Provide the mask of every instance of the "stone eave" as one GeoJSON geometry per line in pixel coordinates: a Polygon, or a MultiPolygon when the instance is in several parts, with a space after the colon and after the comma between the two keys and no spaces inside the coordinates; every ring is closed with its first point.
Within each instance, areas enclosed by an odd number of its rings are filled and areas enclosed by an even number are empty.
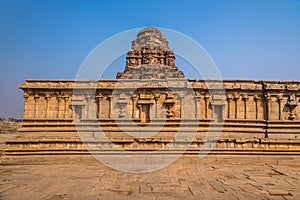
{"type": "MultiPolygon", "coordinates": [[[[202,80],[182,78],[171,78],[169,79],[151,79],[147,80],[143,79],[124,79],[118,80],[114,79],[92,80],[49,80],[29,79],[19,85],[20,89],[72,89],[113,89],[118,82],[121,84],[124,83],[145,83],[144,88],[167,87],[178,87],[176,88],[185,87],[181,84],[187,81],[190,83],[192,88],[197,89],[208,89],[208,86],[212,86],[211,88],[217,89],[221,89],[225,86],[225,90],[256,90],[258,91],[263,89],[269,91],[279,91],[286,90],[295,92],[300,90],[300,81],[285,81],[263,80],[230,80],[210,79],[202,80]],[[158,82],[169,83],[164,86],[157,84],[158,82]],[[220,84],[219,87],[214,87],[214,84],[220,84]],[[177,85],[172,83],[176,83],[178,81],[177,85]]],[[[125,84],[125,86],[120,88],[124,89],[129,86],[125,84]]]]}

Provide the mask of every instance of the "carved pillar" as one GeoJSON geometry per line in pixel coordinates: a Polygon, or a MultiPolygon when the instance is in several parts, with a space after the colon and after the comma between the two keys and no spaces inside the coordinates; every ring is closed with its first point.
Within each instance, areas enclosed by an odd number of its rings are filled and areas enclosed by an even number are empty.
{"type": "Polygon", "coordinates": [[[271,97],[268,93],[266,96],[265,94],[266,108],[266,118],[265,116],[266,120],[268,120],[270,119],[271,105],[271,97]]]}
{"type": "Polygon", "coordinates": [[[48,111],[49,113],[49,99],[52,99],[50,98],[52,97],[47,94],[45,97],[46,103],[45,114],[45,118],[49,118],[48,111]]]}
{"type": "Polygon", "coordinates": [[[91,114],[90,109],[90,105],[91,97],[92,96],[88,95],[86,97],[86,118],[88,119],[92,118],[90,116],[91,114]]]}
{"type": "Polygon", "coordinates": [[[69,107],[70,111],[70,118],[74,119],[74,114],[75,110],[74,112],[74,106],[70,105],[69,107]]]}
{"type": "Polygon", "coordinates": [[[136,103],[137,95],[135,94],[133,94],[131,98],[132,102],[132,114],[131,118],[134,119],[136,118],[136,114],[135,116],[136,110],[135,111],[136,107],[136,103]]]}
{"type": "Polygon", "coordinates": [[[279,110],[278,119],[281,120],[282,118],[282,108],[281,107],[282,103],[282,99],[283,99],[282,95],[279,95],[277,101],[278,99],[278,110],[279,108],[278,112],[279,110]]]}
{"type": "Polygon", "coordinates": [[[62,117],[60,115],[60,108],[61,110],[60,106],[61,107],[60,103],[61,105],[62,96],[58,95],[57,98],[57,118],[58,118],[62,117]]]}
{"type": "Polygon", "coordinates": [[[142,107],[141,105],[138,105],[139,115],[139,119],[141,119],[142,107]]]}
{"type": "Polygon", "coordinates": [[[98,108],[97,104],[98,104],[96,100],[96,97],[94,96],[92,96],[90,102],[90,115],[89,115],[91,119],[95,119],[93,120],[97,119],[98,108]]]}
{"type": "Polygon", "coordinates": [[[37,94],[34,96],[34,113],[33,117],[36,118],[38,116],[37,113],[37,104],[39,97],[37,94]]]}
{"type": "Polygon", "coordinates": [[[205,117],[207,120],[208,116],[208,108],[209,104],[208,103],[209,99],[209,95],[207,94],[206,93],[204,97],[205,103],[205,117]]]}
{"type": "Polygon", "coordinates": [[[25,92],[23,96],[24,98],[24,118],[27,118],[28,116],[28,104],[27,106],[28,103],[28,99],[29,97],[25,92]]]}
{"type": "Polygon", "coordinates": [[[64,95],[64,104],[65,102],[64,109],[64,113],[63,117],[66,118],[67,118],[67,110],[68,112],[67,107],[67,103],[69,98],[70,97],[66,95],[65,97],[64,95]]]}
{"type": "Polygon", "coordinates": [[[227,96],[227,118],[230,119],[231,118],[231,114],[230,116],[231,112],[230,110],[231,108],[230,104],[231,106],[232,97],[231,96],[227,96]]]}
{"type": "Polygon", "coordinates": [[[238,113],[238,105],[239,95],[237,93],[234,95],[235,109],[235,119],[239,118],[238,117],[237,115],[238,113]]]}
{"type": "Polygon", "coordinates": [[[179,96],[180,106],[180,120],[182,117],[184,112],[183,111],[183,102],[184,96],[179,96]]]}
{"type": "Polygon", "coordinates": [[[202,98],[202,96],[198,95],[196,95],[196,107],[195,118],[198,119],[200,118],[200,103],[202,102],[200,102],[202,98]]]}
{"type": "Polygon", "coordinates": [[[155,102],[155,117],[157,120],[158,116],[158,100],[160,96],[159,94],[155,94],[154,96],[155,102]]]}
{"type": "Polygon", "coordinates": [[[254,97],[255,107],[255,119],[258,119],[258,104],[259,98],[256,94],[254,97]]]}
{"type": "Polygon", "coordinates": [[[97,102],[97,118],[100,119],[101,115],[101,101],[103,97],[100,93],[99,95],[96,96],[97,102]]]}
{"type": "Polygon", "coordinates": [[[108,115],[109,113],[109,118],[112,118],[112,100],[113,96],[112,95],[108,95],[107,97],[109,101],[109,112],[108,115]]]}
{"type": "Polygon", "coordinates": [[[242,100],[243,98],[244,106],[244,119],[247,119],[247,102],[249,98],[247,95],[243,95],[242,100]]]}

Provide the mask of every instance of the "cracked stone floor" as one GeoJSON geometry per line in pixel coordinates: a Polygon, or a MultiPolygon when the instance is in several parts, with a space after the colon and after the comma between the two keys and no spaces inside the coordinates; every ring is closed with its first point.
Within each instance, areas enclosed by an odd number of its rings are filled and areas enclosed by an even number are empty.
{"type": "Polygon", "coordinates": [[[174,164],[160,170],[152,172],[140,174],[133,174],[117,171],[101,164],[87,165],[88,164],[45,165],[0,165],[0,199],[47,199],[51,200],[58,199],[165,199],[275,199],[300,199],[300,167],[299,163],[292,165],[249,164],[245,165],[231,164],[225,164],[221,162],[217,163],[189,164],[174,164]]]}

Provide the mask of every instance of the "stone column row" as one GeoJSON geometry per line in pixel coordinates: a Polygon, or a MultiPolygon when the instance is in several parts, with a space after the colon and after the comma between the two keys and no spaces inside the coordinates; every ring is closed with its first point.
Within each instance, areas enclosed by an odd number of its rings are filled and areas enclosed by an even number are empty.
{"type": "MultiPolygon", "coordinates": [[[[208,94],[196,94],[195,99],[194,97],[195,111],[195,116],[194,114],[195,119],[199,119],[201,117],[201,113],[203,113],[205,118],[207,119],[210,116],[208,116],[210,105],[210,95],[208,94]],[[201,101],[204,101],[204,105],[203,106],[201,101]]],[[[182,95],[180,96],[178,96],[180,105],[180,111],[179,109],[180,114],[180,118],[184,116],[184,106],[186,105],[183,105],[184,97],[186,96],[182,95]]]]}
{"type": "MultiPolygon", "coordinates": [[[[99,94],[95,96],[95,100],[94,101],[91,97],[91,95],[87,95],[86,98],[86,113],[85,117],[89,119],[93,118],[97,117],[96,118],[100,119],[101,117],[102,105],[101,101],[106,97],[102,95],[103,94],[99,94]],[[96,109],[95,116],[92,115],[93,112],[94,114],[94,107],[91,105],[95,105],[96,103],[96,109]]],[[[113,116],[113,97],[112,95],[108,95],[107,97],[106,95],[107,101],[108,99],[108,118],[112,118],[113,116]]]]}
{"type": "MultiPolygon", "coordinates": [[[[68,106],[67,101],[68,103],[69,96],[57,96],[57,103],[56,118],[67,118],[67,114],[68,110],[67,108],[68,106]],[[63,112],[63,114],[62,115],[58,114],[60,113],[63,112]],[[62,108],[63,105],[63,110],[61,110],[62,108]],[[64,100],[63,102],[61,101],[64,100]]],[[[52,97],[50,95],[46,95],[45,97],[44,95],[45,103],[45,107],[43,107],[44,114],[43,117],[44,119],[50,118],[49,112],[51,111],[50,108],[50,101],[52,97]]],[[[36,95],[33,96],[33,111],[32,117],[35,118],[42,117],[38,115],[38,108],[39,102],[42,97],[36,94],[36,95]]],[[[28,102],[29,97],[26,93],[26,95],[24,95],[24,101],[25,105],[24,106],[24,116],[25,118],[29,117],[28,102]]]]}
{"type": "MultiPolygon", "coordinates": [[[[249,119],[249,113],[248,115],[249,106],[248,104],[249,100],[249,96],[247,95],[240,95],[236,94],[232,96],[230,95],[227,96],[227,118],[230,119],[238,119],[238,112],[242,111],[239,108],[239,102],[242,102],[243,112],[243,119],[249,119]],[[232,111],[232,103],[234,103],[234,112],[230,112],[232,111]],[[231,114],[234,113],[234,116],[231,114]]],[[[264,105],[262,109],[263,109],[264,116],[263,119],[268,120],[270,120],[272,109],[271,103],[275,101],[273,100],[272,102],[272,98],[270,94],[266,94],[263,99],[258,96],[259,95],[254,95],[253,98],[254,105],[255,119],[259,119],[259,102],[261,101],[264,105]]],[[[282,106],[283,97],[282,95],[278,95],[275,102],[277,103],[278,109],[276,112],[278,111],[278,114],[276,119],[281,120],[282,120],[282,106]]]]}
{"type": "MultiPolygon", "coordinates": [[[[248,110],[249,104],[248,106],[249,96],[245,94],[240,96],[239,94],[234,94],[233,96],[229,95],[227,97],[227,118],[230,119],[238,119],[238,112],[240,112],[239,106],[238,106],[240,101],[242,101],[243,115],[242,119],[249,119],[248,110]],[[233,116],[231,110],[232,106],[232,103],[234,103],[234,110],[233,114],[234,114],[233,116]]],[[[255,109],[255,118],[258,119],[258,113],[259,111],[258,106],[258,102],[259,98],[256,96],[254,96],[253,101],[254,99],[255,109]]]]}

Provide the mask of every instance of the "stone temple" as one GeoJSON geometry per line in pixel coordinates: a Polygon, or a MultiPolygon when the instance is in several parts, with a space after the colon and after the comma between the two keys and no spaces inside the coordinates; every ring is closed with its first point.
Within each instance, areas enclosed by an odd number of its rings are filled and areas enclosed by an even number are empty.
{"type": "Polygon", "coordinates": [[[17,138],[6,141],[5,158],[2,162],[13,163],[25,163],[44,162],[48,158],[60,156],[60,162],[69,162],[77,155],[102,154],[111,150],[112,145],[128,152],[148,152],[165,148],[171,154],[184,149],[186,156],[195,154],[199,155],[199,150],[210,150],[209,154],[286,155],[300,155],[300,81],[212,80],[199,80],[184,78],[184,66],[176,67],[174,53],[170,48],[167,40],[159,30],[151,27],[147,27],[139,32],[126,56],[126,65],[123,72],[117,72],[115,80],[82,81],[62,80],[27,80],[18,87],[24,91],[24,113],[22,126],[18,131],[17,138]],[[44,157],[36,161],[32,160],[32,155],[44,157]]]}

